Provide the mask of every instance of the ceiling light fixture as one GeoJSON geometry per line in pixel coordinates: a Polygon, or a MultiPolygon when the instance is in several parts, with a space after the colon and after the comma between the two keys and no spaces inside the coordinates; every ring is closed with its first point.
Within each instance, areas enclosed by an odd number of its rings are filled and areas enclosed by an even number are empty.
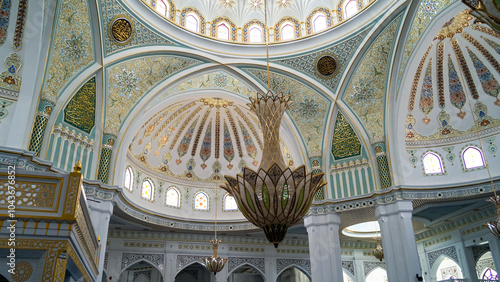
{"type": "Polygon", "coordinates": [[[222,258],[218,256],[218,246],[222,241],[217,239],[217,209],[218,207],[217,202],[218,204],[217,189],[219,188],[216,188],[215,203],[215,236],[214,240],[210,240],[213,246],[213,254],[211,257],[207,257],[203,258],[203,262],[207,269],[215,275],[223,269],[228,259],[226,258],[222,258]]]}
{"type": "Polygon", "coordinates": [[[279,143],[279,132],[282,116],[291,103],[290,96],[284,96],[281,92],[274,95],[270,86],[269,55],[269,47],[268,43],[269,31],[267,24],[267,8],[266,1],[264,1],[266,40],[267,78],[267,94],[257,93],[256,99],[250,98],[250,107],[256,114],[262,127],[264,143],[261,163],[257,172],[247,167],[243,167],[243,174],[238,174],[235,178],[231,176],[225,176],[228,185],[220,186],[234,197],[242,214],[253,224],[263,229],[267,238],[276,248],[286,235],[287,228],[299,222],[307,212],[317,191],[326,184],[322,179],[323,173],[315,174],[307,173],[304,164],[293,171],[289,167],[285,166],[279,143]]]}

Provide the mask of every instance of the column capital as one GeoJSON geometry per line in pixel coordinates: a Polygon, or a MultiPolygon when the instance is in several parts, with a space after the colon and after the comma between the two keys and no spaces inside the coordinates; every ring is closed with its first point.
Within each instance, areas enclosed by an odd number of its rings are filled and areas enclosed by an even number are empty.
{"type": "Polygon", "coordinates": [[[87,206],[88,206],[90,210],[95,211],[102,213],[106,213],[110,215],[114,214],[113,213],[114,205],[112,201],[97,200],[91,200],[87,199],[87,206]]]}
{"type": "Polygon", "coordinates": [[[397,200],[397,201],[386,204],[381,204],[376,206],[375,211],[375,217],[378,219],[383,216],[387,216],[396,214],[401,213],[410,212],[410,214],[413,210],[412,200],[397,200]]]}
{"type": "Polygon", "coordinates": [[[314,226],[328,225],[331,224],[336,225],[340,225],[341,221],[340,214],[335,212],[330,212],[332,213],[320,214],[311,214],[304,217],[304,226],[307,228],[314,226]]]}

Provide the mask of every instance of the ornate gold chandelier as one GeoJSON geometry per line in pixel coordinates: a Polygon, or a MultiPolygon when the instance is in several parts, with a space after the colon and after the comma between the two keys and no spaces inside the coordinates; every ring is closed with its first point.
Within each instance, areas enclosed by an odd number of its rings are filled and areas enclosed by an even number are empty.
{"type": "Polygon", "coordinates": [[[372,250],[372,255],[374,256],[381,261],[384,259],[384,254],[383,249],[381,245],[381,239],[378,235],[376,238],[377,242],[377,246],[376,248],[372,250]]]}
{"type": "Polygon", "coordinates": [[[225,176],[228,185],[220,186],[234,197],[242,214],[253,224],[263,229],[267,239],[277,248],[286,235],[287,228],[299,222],[307,212],[318,189],[327,184],[322,181],[323,173],[314,175],[307,173],[304,164],[293,171],[284,164],[279,142],[279,129],[283,115],[291,103],[290,96],[285,96],[281,93],[273,95],[270,88],[269,53],[269,30],[267,26],[267,1],[264,1],[265,26],[266,34],[265,40],[266,46],[267,78],[268,90],[267,95],[257,93],[256,99],[250,98],[250,108],[256,113],[263,131],[264,145],[261,164],[257,172],[247,167],[243,167],[243,174],[238,174],[236,178],[229,176],[225,176]]]}
{"type": "Polygon", "coordinates": [[[247,167],[243,167],[243,175],[238,174],[236,178],[225,176],[228,185],[220,186],[235,198],[239,209],[250,222],[263,229],[267,239],[277,247],[284,238],[289,227],[299,222],[309,209],[313,197],[319,188],[323,187],[326,183],[322,181],[323,173],[314,175],[307,173],[304,164],[293,171],[289,167],[285,167],[279,144],[279,128],[283,114],[290,104],[289,97],[279,93],[274,96],[270,90],[266,95],[257,92],[257,99],[250,98],[251,102],[250,107],[257,115],[263,129],[264,141],[263,158],[257,172],[247,167]]]}

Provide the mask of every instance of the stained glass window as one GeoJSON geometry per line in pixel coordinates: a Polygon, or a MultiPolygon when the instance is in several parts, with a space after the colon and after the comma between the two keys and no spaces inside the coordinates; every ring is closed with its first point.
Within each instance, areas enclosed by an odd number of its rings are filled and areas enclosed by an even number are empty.
{"type": "Polygon", "coordinates": [[[142,186],[142,197],[149,200],[152,200],[153,196],[153,191],[154,187],[152,182],[149,180],[147,179],[143,181],[142,186]]]}
{"type": "Polygon", "coordinates": [[[292,24],[291,23],[287,23],[283,25],[281,31],[281,38],[282,40],[286,40],[293,39],[294,37],[294,28],[292,24]]]}
{"type": "Polygon", "coordinates": [[[198,210],[208,210],[208,196],[203,192],[198,192],[195,196],[195,209],[198,210]]]}
{"type": "Polygon", "coordinates": [[[156,4],[156,8],[155,6],[157,12],[162,15],[165,16],[167,15],[167,11],[169,10],[168,4],[163,0],[157,0],[156,4]]]}
{"type": "Polygon", "coordinates": [[[357,11],[356,1],[355,0],[351,0],[347,2],[344,7],[345,15],[346,18],[348,18],[354,15],[357,11]]]}
{"type": "Polygon", "coordinates": [[[217,37],[218,39],[229,40],[229,28],[226,23],[222,23],[217,26],[217,37]]]}
{"type": "Polygon", "coordinates": [[[481,152],[478,148],[473,147],[469,147],[464,150],[462,154],[462,158],[465,168],[466,169],[470,169],[479,167],[483,167],[486,165],[485,164],[482,153],[481,152]]]}
{"type": "Polygon", "coordinates": [[[433,153],[429,153],[424,154],[423,161],[424,169],[426,174],[428,174],[443,173],[443,169],[441,160],[439,156],[433,153]]]}
{"type": "Polygon", "coordinates": [[[224,198],[224,210],[236,210],[238,209],[237,204],[233,196],[226,194],[224,198]]]}
{"type": "Polygon", "coordinates": [[[186,28],[194,32],[198,32],[199,25],[198,22],[198,17],[193,13],[189,13],[186,17],[186,28]]]}
{"type": "Polygon", "coordinates": [[[496,271],[490,268],[488,268],[483,272],[482,279],[483,280],[494,280],[494,281],[498,280],[498,275],[496,271]]]}
{"type": "Polygon", "coordinates": [[[181,206],[180,205],[180,194],[178,190],[174,187],[172,187],[168,189],[166,195],[166,205],[177,207],[181,206]]]}
{"type": "Polygon", "coordinates": [[[129,190],[132,190],[133,178],[133,172],[131,167],[128,167],[125,172],[124,187],[125,188],[129,190]]]}
{"type": "Polygon", "coordinates": [[[255,25],[251,27],[249,31],[249,41],[252,42],[262,42],[262,38],[263,38],[262,34],[262,30],[259,26],[255,26],[255,25]]]}
{"type": "Polygon", "coordinates": [[[318,13],[314,16],[313,21],[313,32],[318,32],[323,30],[326,29],[327,25],[327,20],[326,16],[322,13],[318,13]]]}

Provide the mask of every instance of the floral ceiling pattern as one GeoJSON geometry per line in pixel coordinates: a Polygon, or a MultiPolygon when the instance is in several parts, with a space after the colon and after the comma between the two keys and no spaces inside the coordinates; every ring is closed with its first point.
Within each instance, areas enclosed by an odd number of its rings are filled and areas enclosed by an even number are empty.
{"type": "Polygon", "coordinates": [[[369,48],[359,65],[358,65],[342,99],[355,113],[367,131],[370,139],[372,143],[379,142],[385,140],[384,126],[386,95],[386,79],[395,36],[402,16],[399,15],[384,29],[369,48]]]}
{"type": "Polygon", "coordinates": [[[142,99],[146,93],[160,82],[166,79],[171,75],[190,66],[197,64],[201,62],[197,60],[188,58],[173,56],[152,56],[148,57],[137,58],[114,65],[106,70],[106,74],[107,82],[105,132],[112,134],[117,134],[123,122],[136,103],[142,99]]]}
{"type": "Polygon", "coordinates": [[[94,47],[89,9],[87,1],[71,0],[65,0],[58,3],[57,12],[57,22],[51,44],[50,52],[42,89],[42,98],[55,102],[61,94],[65,86],[79,73],[95,61],[94,54],[94,47]]]}

